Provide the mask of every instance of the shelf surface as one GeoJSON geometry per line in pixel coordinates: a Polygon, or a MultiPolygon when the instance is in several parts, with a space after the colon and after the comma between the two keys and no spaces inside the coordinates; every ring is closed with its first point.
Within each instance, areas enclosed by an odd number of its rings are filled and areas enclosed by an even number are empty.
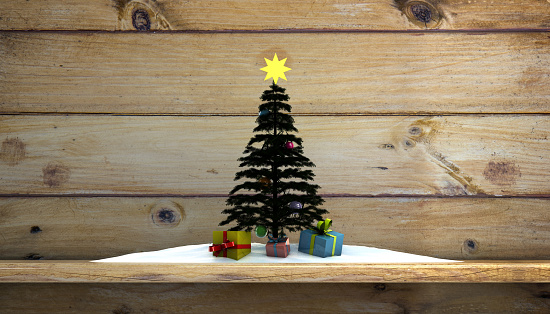
{"type": "Polygon", "coordinates": [[[52,260],[38,261],[7,261],[0,261],[0,283],[44,283],[61,282],[84,283],[149,283],[154,282],[177,283],[217,283],[224,282],[243,283],[247,282],[256,283],[318,283],[323,282],[362,283],[435,283],[439,282],[452,283],[550,283],[550,261],[471,261],[447,263],[419,264],[259,264],[174,264],[97,263],[86,261],[52,260]]]}

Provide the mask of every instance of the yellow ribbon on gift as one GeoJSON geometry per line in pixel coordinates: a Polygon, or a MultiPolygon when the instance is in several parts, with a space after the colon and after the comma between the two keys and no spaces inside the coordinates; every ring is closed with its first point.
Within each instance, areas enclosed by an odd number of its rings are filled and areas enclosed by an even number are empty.
{"type": "Polygon", "coordinates": [[[332,219],[327,219],[323,221],[319,221],[316,228],[310,230],[314,230],[318,232],[318,234],[314,234],[311,238],[309,254],[312,255],[315,241],[315,237],[319,235],[326,235],[334,238],[332,252],[331,256],[334,256],[335,250],[336,240],[336,236],[327,233],[333,230],[329,229],[332,223],[332,219]]]}

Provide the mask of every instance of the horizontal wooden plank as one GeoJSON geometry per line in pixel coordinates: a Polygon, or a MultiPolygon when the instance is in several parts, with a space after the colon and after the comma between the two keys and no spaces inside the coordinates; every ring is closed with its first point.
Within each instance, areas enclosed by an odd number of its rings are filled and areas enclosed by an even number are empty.
{"type": "Polygon", "coordinates": [[[276,33],[215,34],[187,33],[170,34],[116,33],[54,33],[17,32],[0,34],[0,112],[9,113],[48,112],[75,113],[188,114],[256,114],[259,96],[269,83],[263,81],[266,74],[259,69],[265,65],[264,57],[272,59],[274,54],[288,59],[286,65],[292,69],[287,74],[288,82],[281,80],[280,84],[287,88],[295,113],[313,114],[532,113],[548,113],[550,74],[550,36],[546,33],[437,33],[427,34],[347,33],[282,34],[276,33]]]}
{"type": "Polygon", "coordinates": [[[67,1],[57,0],[28,1],[4,0],[0,6],[3,13],[0,22],[0,29],[11,30],[17,29],[28,30],[207,30],[223,30],[230,29],[247,30],[270,29],[352,29],[363,30],[444,29],[469,29],[546,28],[550,27],[550,6],[546,1],[528,0],[507,0],[489,3],[485,1],[450,0],[446,1],[432,0],[409,1],[403,0],[370,0],[358,2],[349,0],[331,1],[295,1],[285,0],[274,2],[263,0],[236,0],[219,2],[214,0],[175,1],[171,0],[104,0],[96,1],[74,0],[67,1]]]}
{"type": "MultiPolygon", "coordinates": [[[[296,117],[295,125],[300,131],[299,135],[304,141],[305,154],[317,165],[315,182],[321,186],[320,192],[325,194],[396,195],[422,194],[441,195],[548,195],[550,191],[547,175],[550,171],[550,148],[548,141],[550,130],[549,115],[531,115],[525,116],[500,115],[496,116],[406,116],[296,117]]],[[[182,117],[135,116],[15,116],[0,116],[0,138],[2,142],[0,165],[0,194],[167,194],[190,195],[227,194],[236,184],[233,180],[243,151],[255,125],[255,117],[224,116],[182,117]]]]}
{"type": "Polygon", "coordinates": [[[550,283],[550,263],[543,261],[533,261],[513,262],[505,261],[481,262],[483,261],[427,264],[219,264],[170,264],[98,263],[83,261],[32,261],[1,261],[0,266],[0,283],[46,283],[55,282],[88,283],[123,283],[238,283],[242,282],[255,283],[286,283],[290,282],[303,283],[327,282],[364,283],[527,283],[550,283]]]}
{"type": "Polygon", "coordinates": [[[240,313],[252,310],[256,313],[272,313],[275,306],[278,313],[314,312],[319,313],[346,313],[350,312],[373,313],[472,313],[483,311],[487,313],[524,312],[546,313],[550,308],[548,294],[550,284],[401,284],[348,284],[338,283],[324,284],[320,283],[310,284],[293,283],[289,284],[219,284],[99,284],[43,283],[41,284],[0,284],[0,305],[5,313],[80,313],[84,312],[105,313],[173,313],[178,312],[195,313],[216,312],[222,307],[226,313],[240,313]],[[249,296],[243,303],[243,296],[249,296]]]}
{"type": "MultiPolygon", "coordinates": [[[[191,244],[211,243],[213,230],[225,230],[217,225],[225,217],[220,213],[225,207],[225,198],[62,198],[49,197],[45,198],[0,198],[0,259],[97,259],[137,252],[157,250],[191,244]]],[[[550,199],[432,198],[326,198],[325,207],[331,212],[325,217],[333,219],[333,229],[345,234],[345,245],[360,245],[455,260],[484,259],[550,259],[550,199]]],[[[299,233],[289,233],[291,243],[299,242],[299,233]]],[[[265,239],[253,237],[254,242],[265,243],[265,239]]]]}

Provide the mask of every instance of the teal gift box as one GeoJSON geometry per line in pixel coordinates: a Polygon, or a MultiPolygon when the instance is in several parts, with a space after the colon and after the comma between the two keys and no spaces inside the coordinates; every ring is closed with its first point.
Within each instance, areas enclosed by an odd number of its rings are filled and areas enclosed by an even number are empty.
{"type": "Polygon", "coordinates": [[[336,256],[340,256],[342,252],[344,234],[333,231],[329,229],[332,222],[329,218],[324,221],[319,221],[317,228],[303,230],[300,235],[299,246],[298,250],[301,252],[321,257],[336,256]]]}

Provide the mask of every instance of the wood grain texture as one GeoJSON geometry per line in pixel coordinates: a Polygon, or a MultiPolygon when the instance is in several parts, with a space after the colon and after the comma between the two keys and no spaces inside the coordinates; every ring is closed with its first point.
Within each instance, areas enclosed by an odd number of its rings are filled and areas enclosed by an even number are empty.
{"type": "MultiPolygon", "coordinates": [[[[385,116],[297,117],[295,124],[304,142],[305,154],[317,165],[315,182],[321,186],[320,192],[325,194],[396,195],[549,195],[550,189],[547,174],[550,170],[550,147],[548,143],[550,120],[548,115],[494,115],[490,116],[459,116],[421,117],[385,116]]],[[[0,137],[3,141],[0,165],[0,194],[167,194],[190,195],[226,194],[233,188],[240,157],[255,125],[255,117],[221,116],[187,117],[133,116],[15,116],[0,116],[0,137]]]]}
{"type": "Polygon", "coordinates": [[[548,113],[550,74],[550,38],[547,33],[434,33],[430,34],[384,33],[314,33],[282,34],[278,33],[210,34],[197,33],[159,34],[127,33],[96,33],[16,32],[0,34],[0,112],[9,113],[57,112],[64,113],[193,114],[256,114],[259,96],[269,83],[263,81],[265,73],[259,70],[265,65],[264,58],[272,58],[275,52],[281,58],[288,58],[286,65],[293,69],[287,73],[288,82],[281,80],[281,85],[287,88],[296,114],[411,114],[488,113],[548,113]]]}
{"type": "Polygon", "coordinates": [[[96,284],[92,283],[80,284],[65,283],[61,284],[45,283],[41,284],[0,284],[0,305],[5,313],[81,313],[85,312],[106,313],[175,313],[179,312],[194,313],[216,312],[223,306],[225,313],[240,313],[252,311],[256,313],[273,313],[273,304],[278,304],[282,298],[285,304],[277,307],[277,313],[347,313],[351,312],[370,313],[466,313],[483,312],[487,313],[522,312],[545,313],[550,310],[550,302],[548,298],[549,284],[399,284],[395,283],[383,284],[351,284],[335,283],[327,284],[319,283],[313,284],[285,283],[253,284],[242,283],[230,284],[96,284]],[[222,301],[223,305],[213,299],[222,301]],[[246,296],[246,302],[241,301],[246,296]],[[213,296],[224,296],[219,298],[213,296]]]}
{"type": "Polygon", "coordinates": [[[550,27],[550,3],[544,0],[508,0],[488,3],[480,0],[449,0],[445,1],[435,0],[408,1],[404,0],[330,1],[294,1],[286,0],[274,2],[263,0],[202,1],[164,0],[104,0],[96,1],[74,0],[67,1],[57,0],[28,1],[6,0],[1,4],[2,18],[0,22],[0,29],[9,30],[20,29],[29,30],[204,30],[321,29],[386,30],[423,29],[529,29],[550,27]],[[149,28],[136,28],[133,23],[135,10],[146,11],[150,21],[149,28]],[[410,7],[421,4],[424,14],[414,14],[410,7]]]}
{"type": "Polygon", "coordinates": [[[481,261],[471,262],[420,264],[361,264],[355,263],[343,264],[248,264],[244,263],[234,264],[156,264],[100,263],[85,261],[62,261],[58,262],[44,261],[23,262],[19,261],[1,261],[0,266],[0,283],[46,283],[50,282],[79,283],[120,283],[124,282],[133,283],[238,283],[242,282],[253,283],[313,283],[317,282],[372,283],[525,283],[550,283],[550,263],[543,261],[529,261],[515,262],[501,261],[485,262],[481,261]]]}
{"type": "MultiPolygon", "coordinates": [[[[226,230],[217,224],[225,217],[220,213],[225,207],[225,198],[93,198],[73,197],[59,198],[50,197],[46,198],[0,198],[0,259],[99,259],[137,252],[157,250],[185,245],[211,243],[213,230],[226,230]]],[[[333,219],[333,229],[345,234],[345,245],[360,245],[455,260],[504,259],[515,260],[550,259],[550,215],[549,211],[550,199],[424,198],[327,198],[325,206],[331,213],[325,217],[333,219]]],[[[299,242],[299,233],[289,233],[291,243],[299,242]]],[[[264,239],[253,237],[254,242],[266,243],[264,239]]]]}

